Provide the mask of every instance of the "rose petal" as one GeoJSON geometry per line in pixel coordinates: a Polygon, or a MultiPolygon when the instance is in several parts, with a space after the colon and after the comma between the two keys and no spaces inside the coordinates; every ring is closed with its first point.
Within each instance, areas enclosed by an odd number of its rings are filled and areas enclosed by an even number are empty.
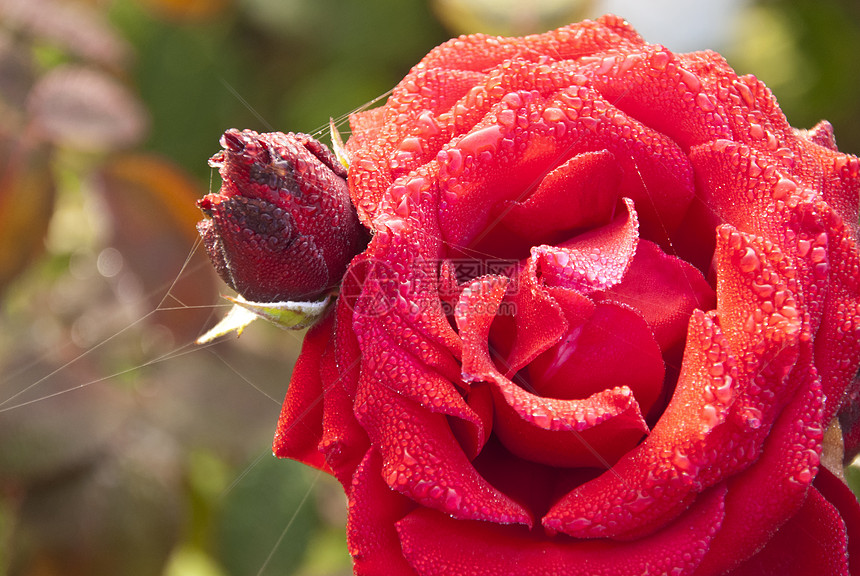
{"type": "Polygon", "coordinates": [[[725,113],[714,92],[702,89],[703,85],[700,75],[686,67],[681,59],[661,46],[646,46],[641,52],[627,53],[622,52],[612,53],[580,67],[580,72],[588,77],[589,84],[593,86],[609,101],[629,115],[667,135],[684,148],[721,138],[731,138],[731,133],[725,119],[725,113]]]}
{"type": "Polygon", "coordinates": [[[814,262],[820,257],[815,273],[819,271],[822,264],[828,264],[829,282],[820,326],[814,342],[815,366],[820,372],[827,401],[823,418],[826,423],[836,414],[844,401],[846,389],[856,376],[860,362],[860,254],[855,240],[839,217],[831,212],[826,222],[827,230],[826,256],[813,253],[811,258],[814,262]]]}
{"type": "Polygon", "coordinates": [[[528,240],[533,245],[546,244],[553,245],[570,236],[573,230],[598,227],[609,222],[617,202],[617,191],[622,177],[613,154],[606,150],[578,154],[548,173],[531,195],[521,201],[515,200],[505,201],[495,207],[499,224],[528,240]]]}
{"type": "Polygon", "coordinates": [[[595,21],[587,20],[569,25],[544,34],[527,36],[519,38],[491,37],[481,34],[465,36],[448,41],[430,51],[421,62],[422,67],[434,67],[476,70],[485,70],[503,61],[522,56],[537,60],[574,59],[602,50],[620,48],[633,48],[643,45],[641,37],[625,20],[612,15],[605,15],[595,21]]]}
{"type": "Polygon", "coordinates": [[[578,325],[569,320],[574,329],[569,331],[562,342],[537,357],[528,367],[529,381],[536,394],[545,397],[564,399],[584,398],[622,383],[632,391],[643,414],[647,414],[661,393],[665,371],[660,349],[644,319],[630,308],[610,303],[598,303],[593,314],[585,323],[578,325]]]}
{"type": "Polygon", "coordinates": [[[715,293],[699,270],[679,258],[664,253],[657,245],[646,240],[640,240],[631,265],[620,284],[612,287],[604,294],[596,297],[628,305],[638,311],[644,318],[654,333],[654,337],[664,352],[683,341],[690,315],[694,309],[710,310],[715,307],[715,293]]]}
{"type": "MultiPolygon", "coordinates": [[[[484,309],[484,314],[458,320],[461,336],[465,339],[464,330],[470,335],[470,345],[466,345],[465,340],[463,354],[464,378],[483,379],[490,373],[485,360],[490,356],[488,345],[493,344],[493,359],[499,362],[505,374],[510,377],[541,353],[560,341],[568,328],[564,313],[555,297],[537,280],[535,260],[529,259],[525,269],[520,270],[504,302],[512,306],[513,314],[497,315],[496,309],[483,303],[480,307],[470,306],[465,309],[484,309]],[[463,321],[468,320],[468,328],[463,321]],[[466,356],[470,357],[468,366],[466,356]]],[[[590,314],[592,303],[583,295],[573,294],[579,305],[590,314]]]]}
{"type": "Polygon", "coordinates": [[[493,396],[496,409],[495,432],[513,453],[531,461],[566,466],[604,466],[634,446],[647,430],[638,405],[629,388],[622,387],[601,391],[584,400],[563,400],[539,397],[522,389],[503,376],[496,368],[491,359],[486,336],[507,284],[496,277],[485,277],[472,282],[464,288],[457,309],[456,321],[464,341],[464,378],[493,383],[493,396]]]}
{"type": "Polygon", "coordinates": [[[335,346],[336,362],[340,372],[340,384],[348,396],[354,399],[357,389],[360,374],[361,356],[361,351],[357,336],[353,330],[336,329],[340,326],[352,326],[353,320],[353,313],[358,301],[361,297],[361,286],[366,274],[366,269],[370,264],[366,255],[362,254],[353,259],[344,276],[336,304],[335,339],[335,346]]]}
{"type": "Polygon", "coordinates": [[[734,73],[710,74],[708,82],[712,92],[727,94],[725,104],[731,103],[727,119],[734,135],[732,139],[741,142],[756,150],[758,154],[767,157],[767,163],[760,166],[766,170],[771,166],[789,170],[796,182],[816,191],[846,222],[857,223],[859,206],[856,200],[860,191],[860,162],[857,158],[835,151],[835,141],[826,126],[816,127],[812,137],[805,137],[790,126],[770,90],[752,74],[734,78],[734,73]]]}
{"type": "Polygon", "coordinates": [[[602,391],[582,400],[555,400],[533,395],[500,377],[493,390],[496,417],[494,431],[504,446],[514,454],[526,460],[558,467],[592,467],[608,469],[624,454],[636,446],[648,429],[636,400],[630,389],[624,386],[602,391]]]}
{"type": "Polygon", "coordinates": [[[695,576],[715,576],[723,574],[760,550],[771,537],[775,527],[782,524],[799,510],[818,469],[823,432],[820,419],[824,402],[820,380],[813,368],[799,369],[799,378],[805,379],[798,393],[773,427],[759,459],[747,470],[729,480],[726,501],[726,512],[723,528],[715,539],[695,576]]]}
{"type": "MultiPolygon", "coordinates": [[[[352,476],[362,457],[369,447],[367,435],[356,419],[353,410],[354,398],[348,394],[343,380],[349,371],[340,369],[331,346],[324,353],[320,363],[320,372],[323,385],[323,405],[322,434],[317,448],[325,457],[326,464],[347,491],[352,480],[352,476]]],[[[353,361],[356,366],[359,362],[353,361]]]]}
{"type": "Polygon", "coordinates": [[[519,528],[494,526],[480,523],[456,521],[424,508],[414,511],[396,524],[404,555],[420,576],[447,576],[454,574],[469,576],[541,576],[549,574],[563,574],[567,576],[619,576],[632,574],[661,573],[682,576],[692,574],[722,522],[724,488],[718,487],[704,495],[672,526],[652,536],[628,543],[565,541],[548,541],[519,528]]]}
{"type": "Polygon", "coordinates": [[[831,504],[816,490],[812,489],[802,508],[770,539],[765,548],[750,560],[731,572],[731,576],[816,576],[822,574],[837,576],[849,576],[847,546],[847,537],[844,522],[835,507],[831,504]]]}
{"type": "Polygon", "coordinates": [[[395,524],[415,508],[415,504],[407,498],[389,488],[380,478],[381,458],[374,449],[369,449],[357,469],[349,491],[349,513],[347,525],[347,540],[349,551],[353,558],[355,576],[375,576],[381,574],[396,576],[414,576],[415,573],[406,561],[400,550],[400,544],[395,524]]]}
{"type": "Polygon", "coordinates": [[[332,473],[318,447],[322,434],[323,404],[323,387],[320,369],[321,360],[330,341],[333,324],[333,316],[329,315],[309,330],[302,345],[302,350],[294,368],[278,422],[273,445],[273,453],[280,458],[291,458],[328,472],[332,473]]]}
{"type": "Polygon", "coordinates": [[[625,198],[622,203],[626,208],[626,214],[620,214],[608,224],[575,237],[557,247],[543,245],[532,248],[531,257],[537,264],[537,273],[544,284],[550,286],[559,286],[572,289],[586,295],[596,291],[603,291],[621,282],[633,259],[639,238],[638,231],[638,220],[632,201],[625,198]]]}
{"type": "Polygon", "coordinates": [[[473,280],[462,287],[460,297],[454,309],[456,322],[463,345],[462,376],[467,382],[476,381],[487,381],[488,376],[496,370],[489,348],[489,331],[506,291],[508,279],[501,276],[487,275],[473,280]]]}
{"type": "Polygon", "coordinates": [[[706,316],[698,311],[692,315],[681,374],[672,401],[646,441],[622,458],[612,471],[570,492],[543,519],[545,527],[579,537],[619,536],[653,530],[677,515],[698,492],[745,468],[756,459],[772,423],[799,382],[797,378],[786,378],[797,359],[797,343],[800,330],[799,319],[786,317],[772,302],[769,315],[762,312],[758,293],[750,285],[767,277],[775,292],[788,292],[782,307],[792,306],[791,296],[774,267],[784,258],[774,247],[764,248],[760,239],[749,239],[727,226],[720,229],[715,257],[718,280],[718,310],[706,316]],[[746,352],[741,366],[736,351],[746,352]]]}
{"type": "Polygon", "coordinates": [[[849,486],[841,479],[822,466],[815,480],[814,486],[838,511],[846,526],[848,542],[847,549],[851,574],[856,574],[860,569],[860,504],[849,486]]]}
{"type": "Polygon", "coordinates": [[[486,207],[510,200],[519,201],[527,197],[552,169],[579,153],[605,149],[615,156],[622,174],[617,195],[631,198],[641,213],[645,236],[662,240],[678,226],[693,195],[692,172],[687,159],[675,143],[637,121],[617,112],[592,88],[575,85],[565,87],[561,80],[568,73],[560,68],[558,91],[545,96],[534,91],[516,90],[516,82],[508,94],[464,137],[456,138],[437,155],[441,197],[439,220],[445,239],[455,245],[468,245],[476,241],[488,226],[491,214],[486,207]]]}
{"type": "Polygon", "coordinates": [[[378,372],[369,377],[364,370],[354,408],[359,421],[368,433],[372,444],[380,452],[383,459],[382,477],[390,487],[402,493],[421,505],[436,509],[460,519],[486,520],[503,524],[516,523],[531,525],[532,521],[527,511],[491,486],[479,476],[462,451],[443,415],[430,412],[378,383],[378,372]]]}
{"type": "Polygon", "coordinates": [[[402,331],[396,341],[389,336],[384,329],[384,325],[376,319],[368,319],[357,317],[354,324],[359,334],[359,341],[362,347],[362,380],[372,374],[377,383],[417,403],[423,408],[432,412],[445,414],[463,419],[479,427],[481,421],[468,406],[454,383],[405,350],[402,343],[412,335],[408,332],[402,331]]]}

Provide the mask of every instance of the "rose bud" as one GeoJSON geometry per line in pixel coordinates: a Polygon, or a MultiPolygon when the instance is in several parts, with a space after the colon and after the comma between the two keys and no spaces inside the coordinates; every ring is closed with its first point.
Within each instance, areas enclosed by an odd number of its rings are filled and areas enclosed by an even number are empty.
{"type": "Polygon", "coordinates": [[[207,217],[197,227],[211,260],[222,279],[245,299],[258,302],[295,301],[313,300],[332,290],[339,284],[349,260],[366,244],[366,232],[359,222],[349,197],[345,169],[325,145],[305,134],[280,132],[260,134],[251,130],[229,129],[219,141],[224,149],[210,158],[209,166],[218,167],[223,183],[218,193],[208,195],[197,202],[207,217]]]}

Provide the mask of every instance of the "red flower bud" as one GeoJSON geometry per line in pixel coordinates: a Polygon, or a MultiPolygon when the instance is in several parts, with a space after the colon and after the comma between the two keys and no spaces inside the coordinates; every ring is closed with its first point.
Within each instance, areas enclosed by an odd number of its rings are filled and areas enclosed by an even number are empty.
{"type": "Polygon", "coordinates": [[[223,181],[220,191],[198,200],[198,205],[208,217],[196,225],[211,259],[222,279],[246,299],[259,302],[312,300],[331,290],[338,285],[350,259],[363,248],[368,235],[360,224],[350,201],[345,169],[326,146],[308,135],[278,132],[262,134],[249,130],[229,129],[219,141],[224,149],[209,159],[210,166],[218,168],[223,181]]]}

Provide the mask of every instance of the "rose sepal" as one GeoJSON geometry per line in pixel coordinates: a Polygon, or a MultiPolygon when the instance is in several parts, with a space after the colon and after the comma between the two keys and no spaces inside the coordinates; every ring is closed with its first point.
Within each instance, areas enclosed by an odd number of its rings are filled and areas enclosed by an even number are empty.
{"type": "Polygon", "coordinates": [[[234,331],[240,336],[245,328],[254,321],[260,318],[268,321],[282,329],[289,330],[298,330],[311,326],[324,315],[331,301],[331,296],[327,295],[323,300],[313,301],[252,302],[245,299],[240,294],[235,297],[222,296],[234,304],[226,316],[215,326],[196,340],[197,344],[205,344],[234,331]]]}
{"type": "Polygon", "coordinates": [[[338,161],[347,169],[349,169],[350,163],[346,147],[333,118],[330,118],[329,129],[330,127],[330,140],[332,145],[332,149],[338,161]]]}

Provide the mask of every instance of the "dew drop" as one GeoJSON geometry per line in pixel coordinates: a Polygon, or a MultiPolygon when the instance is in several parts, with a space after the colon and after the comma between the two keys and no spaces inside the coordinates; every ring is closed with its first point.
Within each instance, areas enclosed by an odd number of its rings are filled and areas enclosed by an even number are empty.
{"type": "Polygon", "coordinates": [[[550,122],[559,122],[565,119],[566,115],[561,109],[554,107],[548,107],[543,111],[542,116],[545,121],[550,122]]]}
{"type": "Polygon", "coordinates": [[[751,123],[749,127],[749,134],[751,138],[756,139],[760,139],[764,137],[765,133],[764,129],[760,124],[751,123]]]}
{"type": "Polygon", "coordinates": [[[718,413],[716,407],[711,404],[705,404],[702,410],[702,419],[707,431],[719,424],[719,420],[718,413]]]}
{"type": "Polygon", "coordinates": [[[700,110],[707,112],[715,111],[716,107],[710,97],[704,93],[699,93],[696,97],[696,103],[700,110]]]}
{"type": "Polygon", "coordinates": [[[513,128],[516,121],[516,115],[513,111],[509,109],[505,109],[498,113],[497,118],[498,122],[503,126],[509,129],[513,128]]]}
{"type": "Polygon", "coordinates": [[[550,429],[552,419],[550,415],[540,410],[533,410],[530,416],[533,423],[537,426],[544,429],[550,429]]]}
{"type": "Polygon", "coordinates": [[[566,522],[566,529],[573,531],[577,531],[585,529],[590,527],[593,523],[590,519],[582,517],[578,517],[573,519],[566,522]]]}
{"type": "Polygon", "coordinates": [[[818,246],[812,249],[810,259],[815,263],[820,263],[825,261],[827,256],[827,250],[822,246],[818,246]]]}
{"type": "Polygon", "coordinates": [[[745,422],[748,427],[754,430],[760,428],[762,423],[761,420],[762,415],[760,410],[754,407],[747,407],[741,414],[741,416],[745,422]]]}
{"type": "Polygon", "coordinates": [[[455,177],[461,174],[463,170],[463,159],[460,150],[455,148],[440,152],[437,158],[440,165],[445,168],[445,170],[449,176],[455,177]]]}
{"type": "Polygon", "coordinates": [[[813,480],[813,475],[811,471],[807,468],[801,470],[797,475],[797,479],[800,483],[804,484],[808,484],[813,480]]]}
{"type": "Polygon", "coordinates": [[[773,198],[778,200],[795,193],[797,189],[797,186],[791,179],[781,178],[774,186],[772,192],[773,198]]]}
{"type": "Polygon", "coordinates": [[[690,91],[696,92],[700,90],[701,84],[697,76],[691,72],[683,68],[682,67],[679,71],[681,75],[681,79],[690,91]]]}
{"type": "Polygon", "coordinates": [[[500,126],[494,124],[470,133],[464,137],[456,144],[456,148],[469,154],[474,156],[483,151],[495,151],[499,141],[502,137],[502,131],[500,126]]]}
{"type": "Polygon", "coordinates": [[[426,110],[419,115],[416,123],[418,135],[425,137],[425,138],[437,135],[441,131],[432,112],[428,110],[426,110]]]}
{"type": "Polygon", "coordinates": [[[513,92],[506,94],[501,101],[511,108],[520,108],[523,104],[522,99],[519,94],[515,92],[513,92]]]}
{"type": "Polygon", "coordinates": [[[688,456],[681,451],[680,449],[676,449],[674,456],[672,461],[674,466],[679,470],[686,473],[690,473],[697,469],[694,463],[690,460],[688,456]]]}
{"type": "Polygon", "coordinates": [[[754,250],[750,247],[747,247],[744,253],[739,260],[739,267],[743,273],[749,273],[755,271],[760,265],[760,261],[754,250]]]}
{"type": "Polygon", "coordinates": [[[450,510],[459,510],[461,506],[462,502],[462,497],[457,491],[450,487],[447,490],[445,497],[445,506],[450,510]]]}

